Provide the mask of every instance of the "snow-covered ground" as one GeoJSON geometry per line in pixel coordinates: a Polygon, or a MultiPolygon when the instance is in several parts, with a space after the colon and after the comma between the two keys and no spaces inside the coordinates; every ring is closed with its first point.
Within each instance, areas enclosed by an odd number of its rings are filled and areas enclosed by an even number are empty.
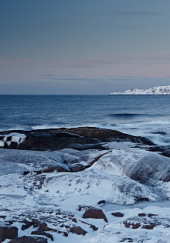
{"type": "MultiPolygon", "coordinates": [[[[115,242],[141,242],[164,243],[170,242],[170,183],[168,179],[170,175],[170,158],[134,147],[134,143],[124,142],[119,143],[113,142],[106,145],[111,149],[104,151],[99,151],[92,149],[83,151],[79,151],[72,149],[64,149],[57,151],[50,152],[30,151],[6,149],[0,149],[0,219],[1,223],[12,221],[14,226],[17,226],[19,230],[19,236],[26,235],[30,235],[35,228],[32,226],[24,230],[22,227],[24,220],[30,221],[34,219],[45,222],[52,231],[47,231],[54,237],[54,241],[48,238],[48,242],[71,242],[91,243],[106,242],[110,243],[115,242]],[[105,154],[95,163],[91,167],[80,172],[60,172],[54,171],[50,173],[36,173],[43,169],[60,165],[67,167],[70,164],[81,164],[86,165],[101,154],[105,154]],[[95,208],[102,209],[108,221],[107,223],[102,219],[87,218],[82,218],[85,208],[95,208]],[[74,226],[79,226],[87,232],[84,236],[71,233],[69,229],[74,226]],[[123,213],[121,218],[111,214],[116,212],[123,213]],[[99,229],[94,231],[89,225],[94,225],[99,229]],[[68,233],[67,237],[63,236],[62,232],[68,233]]],[[[10,242],[6,239],[5,243],[10,242]]]]}
{"type": "Polygon", "coordinates": [[[170,95],[170,86],[157,86],[159,87],[155,87],[147,89],[130,89],[123,92],[114,92],[109,94],[112,95],[170,95]]]}

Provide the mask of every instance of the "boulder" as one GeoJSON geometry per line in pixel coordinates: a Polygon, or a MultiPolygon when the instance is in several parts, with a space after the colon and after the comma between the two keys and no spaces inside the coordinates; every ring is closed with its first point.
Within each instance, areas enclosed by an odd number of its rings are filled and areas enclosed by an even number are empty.
{"type": "Polygon", "coordinates": [[[2,242],[7,239],[13,239],[17,237],[18,237],[18,229],[17,227],[7,226],[0,226],[0,242],[2,242]]]}
{"type": "Polygon", "coordinates": [[[89,209],[87,209],[83,215],[83,218],[89,218],[100,219],[104,219],[105,222],[109,222],[108,221],[105,215],[101,209],[91,208],[89,209]]]}
{"type": "Polygon", "coordinates": [[[8,135],[8,139],[10,139],[10,133],[16,132],[27,137],[19,144],[15,142],[5,143],[6,148],[20,149],[29,150],[37,150],[41,151],[48,150],[59,150],[65,148],[71,148],[79,150],[96,149],[100,150],[107,149],[100,143],[104,142],[117,141],[129,141],[142,144],[150,145],[154,146],[155,144],[150,141],[149,139],[142,137],[129,135],[121,132],[109,129],[105,129],[93,127],[79,127],[75,128],[65,128],[55,129],[33,130],[31,131],[15,130],[0,132],[0,136],[8,135]]]}

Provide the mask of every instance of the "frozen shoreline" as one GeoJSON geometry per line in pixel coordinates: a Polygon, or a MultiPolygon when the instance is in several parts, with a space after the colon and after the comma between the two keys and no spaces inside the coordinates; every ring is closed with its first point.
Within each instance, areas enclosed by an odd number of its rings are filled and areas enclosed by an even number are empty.
{"type": "MultiPolygon", "coordinates": [[[[10,135],[10,132],[5,132],[1,134],[1,138],[10,141],[16,141],[16,147],[12,148],[12,142],[7,149],[3,148],[0,149],[0,194],[1,201],[0,210],[0,226],[5,224],[17,227],[19,231],[18,236],[33,236],[31,232],[47,239],[49,243],[54,242],[96,242],[127,242],[131,239],[134,242],[158,242],[159,239],[168,242],[170,222],[170,215],[169,211],[170,203],[170,158],[162,155],[157,152],[146,151],[153,144],[143,138],[104,129],[94,128],[74,128],[70,130],[57,131],[57,135],[50,130],[38,131],[34,131],[31,136],[30,133],[24,134],[24,139],[18,145],[18,139],[13,139],[13,136],[21,137],[17,133],[10,135]],[[34,147],[36,143],[43,146],[43,151],[38,147],[33,151],[33,147],[26,150],[17,148],[29,140],[34,147]],[[89,218],[84,218],[83,216],[89,208],[96,215],[89,218]],[[53,149],[49,149],[49,145],[45,148],[42,135],[51,143],[53,149]],[[53,137],[58,141],[62,142],[64,147],[53,147],[56,142],[53,137]],[[94,210],[102,210],[108,222],[105,221],[101,213],[96,214],[94,210]],[[82,145],[70,147],[74,140],[82,145]],[[88,147],[92,141],[96,147],[88,147]],[[80,236],[80,230],[77,226],[82,228],[80,236]],[[27,141],[27,136],[31,137],[27,141]]],[[[6,239],[5,243],[10,242],[6,239]]]]}

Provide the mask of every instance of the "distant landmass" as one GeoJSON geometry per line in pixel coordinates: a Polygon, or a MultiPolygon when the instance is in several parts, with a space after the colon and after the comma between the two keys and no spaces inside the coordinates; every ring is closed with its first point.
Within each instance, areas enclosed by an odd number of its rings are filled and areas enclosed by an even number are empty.
{"type": "Polygon", "coordinates": [[[114,92],[109,94],[112,95],[170,95],[170,85],[168,86],[160,86],[154,87],[147,89],[130,89],[123,92],[114,92]]]}

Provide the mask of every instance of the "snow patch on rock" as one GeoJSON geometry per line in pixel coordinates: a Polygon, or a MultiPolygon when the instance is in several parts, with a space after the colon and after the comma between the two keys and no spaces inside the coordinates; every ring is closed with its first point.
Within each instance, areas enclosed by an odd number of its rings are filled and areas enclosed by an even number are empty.
{"type": "Polygon", "coordinates": [[[5,147],[6,143],[9,147],[11,144],[12,143],[16,143],[18,145],[24,142],[24,141],[26,137],[26,135],[25,134],[17,133],[10,133],[6,135],[3,135],[0,139],[0,146],[1,148],[5,147]]]}

